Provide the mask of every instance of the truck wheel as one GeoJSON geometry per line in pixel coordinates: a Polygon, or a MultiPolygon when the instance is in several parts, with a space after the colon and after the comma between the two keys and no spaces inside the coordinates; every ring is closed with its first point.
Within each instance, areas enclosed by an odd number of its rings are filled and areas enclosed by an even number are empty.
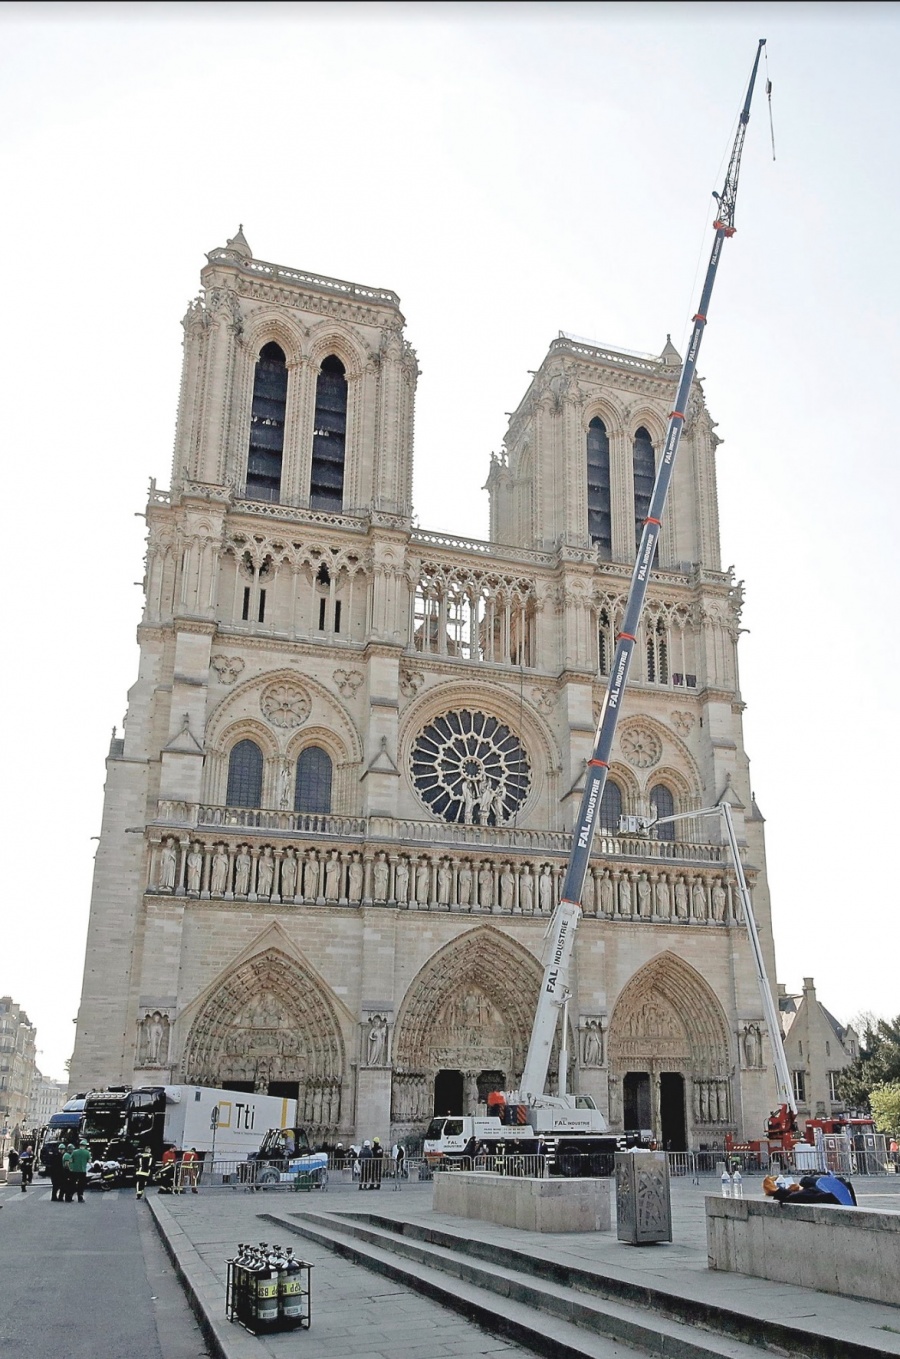
{"type": "Polygon", "coordinates": [[[273,1167],[267,1167],[260,1170],[255,1181],[259,1187],[266,1187],[278,1184],[280,1179],[279,1174],[273,1167]]]}

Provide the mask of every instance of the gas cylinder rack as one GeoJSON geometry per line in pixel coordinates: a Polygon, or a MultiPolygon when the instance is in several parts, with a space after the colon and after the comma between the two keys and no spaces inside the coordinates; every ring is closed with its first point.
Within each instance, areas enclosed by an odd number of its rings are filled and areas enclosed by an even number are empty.
{"type": "Polygon", "coordinates": [[[229,1321],[236,1322],[256,1336],[309,1328],[311,1323],[311,1263],[294,1258],[292,1249],[260,1242],[259,1247],[239,1244],[236,1257],[227,1261],[226,1296],[226,1314],[229,1321]]]}

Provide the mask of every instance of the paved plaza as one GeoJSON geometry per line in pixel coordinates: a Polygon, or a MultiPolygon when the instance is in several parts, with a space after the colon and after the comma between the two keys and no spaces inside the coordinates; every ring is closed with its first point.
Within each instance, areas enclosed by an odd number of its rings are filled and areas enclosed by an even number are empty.
{"type": "MultiPolygon", "coordinates": [[[[511,1247],[547,1261],[586,1269],[603,1276],[735,1311],[751,1320],[780,1320],[808,1334],[830,1337],[832,1354],[858,1353],[860,1344],[874,1355],[900,1356],[900,1306],[894,1308],[747,1277],[710,1271],[707,1266],[704,1197],[717,1188],[712,1178],[695,1185],[686,1179],[672,1181],[673,1244],[634,1249],[617,1241],[614,1233],[539,1235],[432,1213],[432,1185],[410,1183],[397,1192],[386,1182],[381,1194],[362,1197],[351,1184],[331,1184],[326,1191],[303,1195],[281,1190],[266,1194],[210,1189],[196,1196],[152,1198],[149,1205],[206,1326],[211,1345],[231,1359],[306,1353],[320,1359],[441,1359],[451,1356],[533,1353],[508,1342],[410,1289],[291,1232],[289,1224],[311,1223],[313,1215],[375,1212],[384,1217],[453,1230],[488,1246],[511,1247]],[[225,1265],[239,1242],[282,1242],[313,1264],[311,1331],[257,1339],[225,1320],[225,1265]]],[[[900,1211],[900,1176],[856,1180],[860,1208],[900,1211]]],[[[636,1353],[619,1342],[592,1335],[587,1352],[602,1359],[636,1353]]],[[[746,1197],[762,1196],[758,1179],[745,1180],[746,1197]]],[[[748,1345],[725,1343],[720,1353],[745,1353],[748,1345]]],[[[552,1336],[553,1318],[543,1317],[544,1330],[552,1336]]]]}

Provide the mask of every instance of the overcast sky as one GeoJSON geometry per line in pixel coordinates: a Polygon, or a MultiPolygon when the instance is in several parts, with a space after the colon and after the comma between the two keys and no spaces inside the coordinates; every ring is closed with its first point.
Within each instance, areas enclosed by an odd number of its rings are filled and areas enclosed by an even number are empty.
{"type": "Polygon", "coordinates": [[[147,479],[168,487],[181,354],[180,322],[207,252],[243,226],[256,257],[398,291],[422,370],[417,407],[415,503],[422,526],[487,536],[487,464],[528,381],[559,329],[631,349],[659,352],[669,331],[680,349],[698,294],[697,266],[709,253],[711,209],[759,36],[768,37],[777,158],[773,164],[765,93],[758,93],[748,134],[734,240],[726,246],[699,367],[718,429],[723,559],[748,586],[740,670],[754,789],[765,817],[779,977],[792,991],[812,974],[823,1002],[843,1020],[862,1010],[900,1013],[896,867],[885,846],[900,838],[890,790],[897,763],[897,575],[898,167],[896,87],[900,58],[900,11],[896,5],[621,4],[39,5],[0,5],[0,123],[3,427],[6,474],[6,845],[0,983],[36,1021],[42,1069],[58,1077],[72,1049],[108,739],[135,675],[147,479]]]}

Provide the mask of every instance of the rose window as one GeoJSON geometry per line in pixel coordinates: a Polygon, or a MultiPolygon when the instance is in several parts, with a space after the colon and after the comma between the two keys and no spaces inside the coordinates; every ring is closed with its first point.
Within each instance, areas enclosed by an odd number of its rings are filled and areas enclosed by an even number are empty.
{"type": "Polygon", "coordinates": [[[523,804],[530,786],[530,773],[526,755],[519,738],[498,720],[479,711],[460,710],[447,713],[431,722],[418,736],[412,750],[412,777],[418,795],[433,813],[447,822],[500,826],[510,822],[523,804]]]}

